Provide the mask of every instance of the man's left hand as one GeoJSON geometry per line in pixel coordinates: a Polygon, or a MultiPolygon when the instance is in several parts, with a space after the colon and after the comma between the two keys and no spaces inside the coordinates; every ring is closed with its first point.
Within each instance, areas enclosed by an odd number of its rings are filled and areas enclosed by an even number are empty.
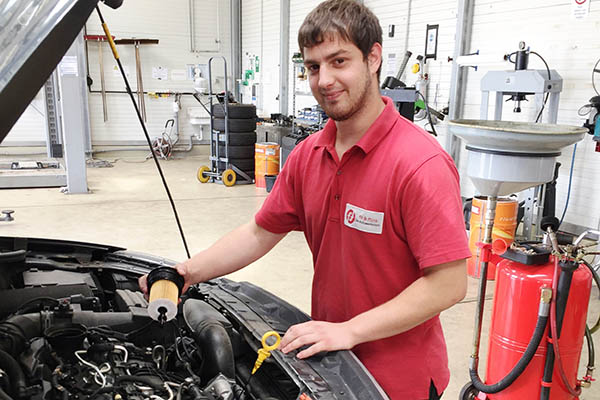
{"type": "Polygon", "coordinates": [[[303,359],[324,351],[344,350],[348,350],[355,346],[353,334],[346,323],[332,323],[320,321],[309,321],[309,322],[298,324],[289,328],[282,339],[280,347],[281,351],[286,354],[303,346],[308,345],[312,345],[296,355],[297,358],[303,359]]]}

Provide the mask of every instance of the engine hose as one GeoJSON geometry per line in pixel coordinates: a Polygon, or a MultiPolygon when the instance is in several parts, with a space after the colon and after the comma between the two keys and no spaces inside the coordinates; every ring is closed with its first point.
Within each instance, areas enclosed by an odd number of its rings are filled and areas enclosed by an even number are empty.
{"type": "Polygon", "coordinates": [[[272,398],[266,387],[260,381],[260,379],[252,379],[252,382],[250,386],[250,379],[256,375],[251,375],[250,370],[247,366],[243,366],[238,363],[236,366],[236,370],[238,377],[240,377],[242,382],[246,382],[247,386],[247,391],[257,398],[266,400],[272,398]]]}
{"type": "Polygon", "coordinates": [[[57,374],[53,374],[51,379],[52,387],[60,393],[62,400],[68,400],[69,398],[69,392],[59,383],[57,374]]]}
{"type": "Polygon", "coordinates": [[[21,262],[25,261],[26,257],[26,250],[20,250],[5,252],[0,252],[0,261],[2,261],[2,266],[6,263],[12,263],[21,262]]]}
{"type": "MultiPolygon", "coordinates": [[[[583,260],[583,264],[589,269],[592,274],[592,276],[599,290],[600,290],[600,277],[596,271],[587,261],[583,260]]],[[[600,328],[600,314],[598,318],[598,319],[594,326],[590,329],[590,333],[593,334],[597,332],[600,328]]]]}
{"type": "Polygon", "coordinates": [[[13,400],[13,398],[11,397],[5,392],[0,388],[0,400],[13,400]]]}
{"type": "Polygon", "coordinates": [[[507,375],[495,384],[486,384],[481,381],[476,370],[470,368],[470,376],[474,387],[479,391],[490,394],[497,393],[507,388],[520,376],[531,361],[544,335],[548,319],[548,315],[546,311],[546,315],[538,315],[538,318],[534,332],[527,346],[525,351],[517,363],[507,375]]]}
{"type": "Polygon", "coordinates": [[[17,398],[20,398],[24,396],[26,389],[26,381],[25,376],[22,369],[18,363],[11,355],[4,351],[0,349],[0,368],[6,372],[9,377],[10,385],[10,391],[13,396],[17,398]]]}
{"type": "Polygon", "coordinates": [[[122,382],[129,382],[140,383],[151,387],[158,390],[164,390],[164,386],[162,382],[157,381],[155,378],[148,376],[138,376],[126,375],[116,376],[116,383],[118,384],[122,382]]]}
{"type": "Polygon", "coordinates": [[[14,356],[20,354],[25,348],[30,339],[43,336],[46,329],[52,327],[70,327],[74,324],[82,325],[88,328],[103,326],[108,326],[115,331],[126,332],[140,327],[140,324],[145,323],[144,319],[134,317],[133,313],[129,312],[109,312],[75,311],[68,315],[66,315],[50,311],[48,312],[43,312],[15,315],[0,323],[0,349],[14,356]]]}
{"type": "Polygon", "coordinates": [[[215,309],[203,301],[199,300],[188,299],[184,304],[183,309],[184,319],[186,323],[191,331],[191,335],[201,350],[205,366],[200,374],[203,381],[208,381],[220,373],[231,379],[235,379],[235,364],[232,344],[229,336],[223,324],[222,317],[215,309]]]}

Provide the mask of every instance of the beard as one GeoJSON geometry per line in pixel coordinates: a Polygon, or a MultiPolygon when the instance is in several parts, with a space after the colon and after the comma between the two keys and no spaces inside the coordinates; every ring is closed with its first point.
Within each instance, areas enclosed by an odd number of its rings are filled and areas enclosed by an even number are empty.
{"type": "Polygon", "coordinates": [[[364,107],[368,97],[368,92],[370,88],[372,79],[367,70],[364,78],[362,81],[362,87],[358,87],[355,94],[346,91],[348,98],[346,102],[342,102],[338,100],[334,101],[333,104],[327,102],[325,96],[319,92],[320,99],[319,103],[329,118],[335,121],[345,121],[353,116],[364,107]]]}

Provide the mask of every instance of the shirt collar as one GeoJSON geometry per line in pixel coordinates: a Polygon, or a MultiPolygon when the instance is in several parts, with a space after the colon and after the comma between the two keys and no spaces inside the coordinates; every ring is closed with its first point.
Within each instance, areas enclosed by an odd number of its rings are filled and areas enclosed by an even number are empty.
{"type": "MultiPolygon", "coordinates": [[[[392,100],[382,95],[382,99],[385,105],[384,109],[378,117],[361,138],[355,146],[360,148],[367,154],[389,133],[397,121],[398,113],[392,100]]],[[[321,147],[334,147],[336,138],[337,128],[334,120],[329,119],[321,132],[315,141],[314,148],[321,147]]]]}

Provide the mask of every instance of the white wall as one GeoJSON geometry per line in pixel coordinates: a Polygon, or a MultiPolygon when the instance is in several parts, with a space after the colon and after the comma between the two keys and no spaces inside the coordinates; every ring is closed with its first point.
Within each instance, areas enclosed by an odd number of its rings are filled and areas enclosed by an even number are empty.
{"type": "Polygon", "coordinates": [[[280,41],[280,0],[251,0],[242,2],[242,57],[251,54],[259,56],[261,73],[256,77],[256,81],[260,82],[259,100],[257,106],[257,114],[266,116],[270,114],[279,112],[279,93],[280,59],[279,55],[280,41]]]}
{"type": "MultiPolygon", "coordinates": [[[[577,110],[595,94],[590,83],[593,65],[600,57],[600,41],[594,39],[600,30],[600,1],[591,2],[590,15],[584,21],[571,18],[571,1],[559,0],[503,1],[477,0],[475,3],[471,51],[479,49],[482,54],[500,54],[515,51],[521,40],[545,58],[551,69],[557,70],[564,80],[560,101],[558,117],[558,124],[582,125],[584,118],[577,115],[577,110]]],[[[600,179],[596,178],[600,167],[600,153],[594,152],[594,143],[587,134],[577,148],[570,201],[565,221],[594,228],[600,226],[600,203],[596,200],[600,194],[600,179]]],[[[480,102],[479,81],[487,69],[512,69],[503,65],[484,67],[476,71],[470,69],[464,118],[479,118],[479,106],[480,102]]],[[[562,165],[557,186],[557,215],[560,219],[566,199],[572,151],[572,146],[563,150],[562,156],[558,160],[562,165]]],[[[536,112],[533,102],[522,104],[522,114],[513,114],[511,102],[505,105],[503,119],[529,121],[535,120],[536,112]]],[[[545,69],[544,64],[531,54],[529,68],[545,69]]],[[[463,154],[461,165],[463,172],[466,158],[463,154]]]]}
{"type": "MultiPolygon", "coordinates": [[[[577,110],[594,95],[590,78],[593,65],[600,56],[600,42],[594,40],[600,28],[600,2],[592,2],[589,16],[581,22],[570,18],[571,2],[564,0],[533,0],[524,2],[519,0],[476,0],[471,51],[479,50],[482,55],[501,55],[516,51],[519,41],[523,40],[546,59],[551,69],[557,70],[565,80],[561,95],[558,122],[564,124],[581,125],[585,118],[577,116],[577,110]]],[[[408,0],[364,0],[365,4],[371,8],[380,20],[384,36],[384,55],[382,77],[386,77],[387,57],[391,52],[401,59],[406,48],[414,53],[405,75],[405,81],[412,84],[417,77],[409,71],[415,60],[415,56],[424,52],[426,24],[439,24],[438,55],[437,60],[428,60],[425,70],[429,75],[427,95],[430,103],[434,108],[441,109],[448,105],[452,64],[447,61],[453,55],[458,1],[408,0]],[[392,39],[387,36],[389,24],[395,24],[395,34],[392,39]]],[[[600,223],[600,203],[593,199],[600,197],[600,180],[596,177],[600,166],[600,154],[594,152],[594,144],[587,135],[577,148],[570,202],[565,221],[590,227],[598,227],[600,223]]],[[[479,82],[487,70],[513,70],[513,64],[502,63],[482,66],[476,71],[469,69],[464,118],[479,118],[480,93],[479,82]]],[[[297,32],[304,18],[320,1],[291,0],[290,15],[290,57],[297,49],[297,32]]],[[[557,190],[557,214],[560,218],[566,200],[572,147],[565,149],[559,160],[562,164],[557,190]]],[[[535,119],[536,111],[532,100],[522,103],[522,114],[512,114],[512,103],[505,106],[504,119],[530,121],[535,119]]],[[[465,175],[467,155],[463,149],[460,166],[463,196],[474,195],[474,187],[465,175]]],[[[298,95],[296,99],[296,109],[316,103],[312,96],[298,95]]],[[[445,145],[446,121],[437,126],[439,143],[445,145]]],[[[544,69],[544,64],[531,55],[530,68],[544,69]]],[[[290,113],[291,109],[292,66],[290,64],[290,113]]],[[[244,14],[245,18],[252,18],[251,14],[244,14]]],[[[271,52],[278,52],[278,48],[271,48],[271,52]]],[[[494,106],[492,98],[490,108],[494,106]]]]}
{"type": "MultiPolygon", "coordinates": [[[[564,82],[558,118],[558,123],[582,125],[584,118],[577,115],[577,110],[594,95],[590,78],[593,65],[600,56],[600,41],[595,40],[600,29],[600,1],[591,2],[590,15],[582,22],[570,18],[571,2],[566,0],[475,0],[474,20],[471,51],[479,50],[482,55],[500,55],[516,50],[519,41],[523,40],[546,59],[550,67],[562,75],[564,82]]],[[[400,60],[406,47],[414,53],[409,66],[415,61],[415,56],[424,52],[426,24],[439,24],[438,58],[427,62],[425,71],[429,74],[428,98],[432,106],[440,110],[448,105],[451,65],[446,59],[453,55],[458,0],[364,0],[379,18],[384,34],[384,61],[382,77],[386,75],[388,54],[395,53],[400,60]],[[389,24],[395,24],[395,38],[386,37],[389,24]]],[[[117,38],[137,36],[160,39],[160,44],[143,47],[141,52],[145,89],[151,91],[191,91],[191,81],[159,81],[152,78],[152,66],[161,66],[170,69],[185,69],[186,64],[205,63],[211,53],[194,54],[189,51],[188,0],[127,0],[121,9],[114,11],[104,8],[111,31],[117,38]]],[[[261,80],[262,115],[279,112],[279,0],[242,0],[242,52],[259,55],[261,63],[261,80]]],[[[594,200],[600,196],[600,180],[596,177],[600,167],[600,154],[594,152],[591,138],[587,135],[579,145],[575,162],[572,194],[566,221],[596,228],[600,223],[600,203],[594,200]]],[[[141,131],[126,95],[108,95],[109,122],[103,123],[100,94],[90,94],[90,111],[93,143],[97,144],[142,141],[141,131]]],[[[216,11],[214,5],[219,1],[221,53],[229,59],[229,0],[195,0],[198,43],[208,49],[214,49],[216,11]]],[[[495,65],[482,65],[477,72],[469,68],[464,118],[479,118],[480,91],[479,82],[487,70],[512,69],[512,64],[499,63],[495,65]]],[[[44,141],[44,125],[40,114],[30,107],[8,137],[8,142],[44,141]]],[[[290,0],[290,60],[293,52],[298,51],[297,32],[304,18],[320,1],[316,0],[290,0]]],[[[158,135],[171,114],[171,99],[147,99],[148,125],[151,135],[158,135]]],[[[566,148],[559,160],[563,164],[558,185],[557,214],[561,213],[566,200],[570,162],[572,148],[566,148]]],[[[522,114],[512,114],[512,104],[506,105],[503,119],[533,121],[536,111],[532,102],[522,104],[522,114]]],[[[111,70],[114,65],[108,47],[104,46],[104,61],[108,89],[122,89],[123,85],[111,70]]],[[[135,66],[133,48],[120,46],[121,59],[129,70],[129,77],[135,89],[135,66]]],[[[96,43],[89,43],[90,73],[95,82],[92,89],[99,90],[99,81],[96,43]]],[[[181,117],[182,131],[185,138],[192,134],[192,128],[186,121],[186,108],[199,106],[193,98],[184,96],[181,117]]],[[[316,104],[313,96],[297,95],[296,109],[316,104]]],[[[87,27],[90,34],[102,33],[96,15],[92,15],[87,27]]],[[[464,196],[472,195],[475,189],[465,176],[462,181],[464,196]]],[[[437,126],[440,143],[445,144],[445,122],[437,126]]],[[[290,61],[290,114],[292,109],[293,65],[290,61]]],[[[544,68],[540,61],[531,55],[530,68],[544,68]]],[[[467,156],[463,150],[459,170],[464,174],[467,156]]],[[[411,84],[417,77],[408,71],[404,80],[411,84]]],[[[43,103],[38,95],[38,108],[43,109],[43,103]]]]}
{"type": "Polygon", "coordinates": [[[43,90],[41,90],[34,99],[2,142],[2,146],[21,146],[25,145],[44,146],[46,141],[45,103],[43,97],[43,90]]]}
{"type": "MultiPolygon", "coordinates": [[[[112,34],[116,39],[131,38],[147,38],[160,40],[158,45],[141,45],[140,52],[144,90],[152,92],[192,92],[192,80],[172,80],[173,71],[186,71],[186,64],[205,64],[211,56],[224,55],[231,72],[230,51],[230,21],[229,0],[194,0],[195,12],[196,48],[206,52],[194,53],[190,52],[189,0],[128,0],[123,2],[123,6],[116,10],[101,5],[102,12],[112,34]],[[152,77],[153,66],[168,69],[168,80],[159,80],[152,77]]],[[[103,121],[101,93],[89,93],[89,103],[92,143],[96,145],[144,144],[145,140],[128,94],[107,94],[108,122],[103,121]]],[[[31,105],[8,136],[5,144],[39,144],[45,141],[44,118],[31,105]]],[[[154,99],[146,95],[145,100],[148,130],[151,137],[158,136],[163,131],[166,120],[173,117],[172,104],[174,97],[154,99]]],[[[119,73],[108,44],[104,43],[102,47],[106,90],[124,90],[125,86],[119,73]]],[[[134,46],[129,45],[117,45],[122,64],[127,72],[132,91],[137,89],[134,46]]],[[[192,96],[183,96],[180,114],[180,126],[181,140],[187,142],[195,130],[187,121],[187,108],[201,106],[192,96]]],[[[89,73],[93,80],[92,91],[100,91],[100,73],[97,42],[89,42],[88,46],[89,73]]],[[[97,14],[93,12],[86,25],[88,35],[104,35],[97,14]]],[[[215,87],[222,90],[223,80],[222,62],[215,60],[213,74],[215,87]]],[[[44,112],[45,108],[42,96],[38,95],[34,101],[38,109],[44,112]]],[[[230,79],[229,84],[231,90],[233,84],[230,79]]]]}
{"type": "MultiPolygon", "coordinates": [[[[189,0],[172,0],[167,2],[158,0],[127,0],[118,10],[105,9],[104,16],[112,35],[118,38],[144,38],[159,39],[159,45],[142,45],[140,49],[144,90],[148,92],[166,91],[181,92],[192,92],[192,80],[172,80],[172,73],[186,69],[187,64],[205,64],[211,56],[224,55],[228,61],[228,67],[231,71],[230,52],[230,16],[228,0],[194,0],[195,14],[196,48],[206,52],[193,54],[190,50],[189,0]],[[153,79],[152,73],[154,67],[167,68],[168,80],[153,79]]],[[[109,121],[105,123],[103,119],[101,94],[92,92],[89,97],[93,144],[145,141],[129,97],[124,94],[107,94],[109,121]]],[[[158,136],[163,130],[166,120],[173,116],[172,105],[173,97],[155,99],[145,96],[147,126],[151,136],[158,136]]],[[[108,45],[103,44],[103,57],[107,90],[124,90],[124,85],[121,76],[115,71],[116,63],[112,58],[108,45]]],[[[120,44],[117,48],[133,90],[136,90],[136,70],[134,46],[120,44]]],[[[181,140],[187,141],[193,133],[193,128],[187,121],[187,107],[201,107],[192,96],[182,96],[182,109],[180,113],[181,140]]],[[[100,82],[97,43],[88,43],[90,76],[95,80],[91,90],[100,90],[100,82]]],[[[97,15],[92,14],[86,26],[88,34],[103,34],[97,15]]],[[[215,83],[222,85],[223,71],[221,61],[215,61],[213,74],[215,83]]]]}

